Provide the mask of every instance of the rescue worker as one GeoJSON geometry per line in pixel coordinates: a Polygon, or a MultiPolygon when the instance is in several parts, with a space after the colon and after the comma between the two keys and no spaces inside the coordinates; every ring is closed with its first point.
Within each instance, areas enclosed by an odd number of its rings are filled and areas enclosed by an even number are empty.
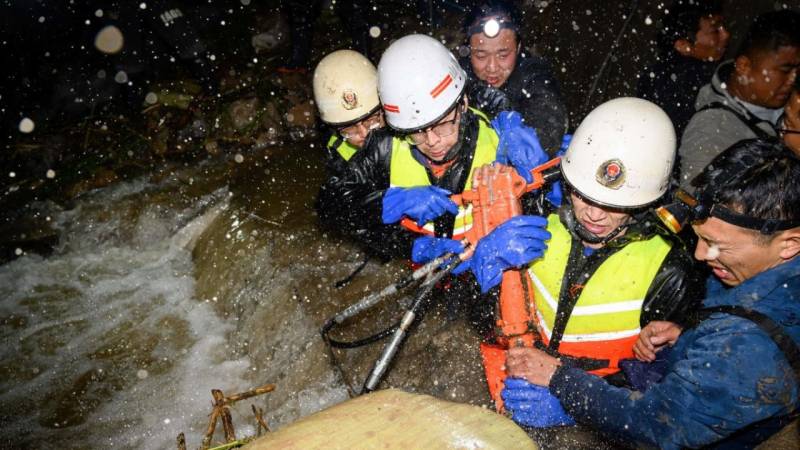
{"type": "Polygon", "coordinates": [[[520,113],[526,125],[535,129],[542,146],[551,154],[557,151],[568,126],[567,110],[559,88],[559,84],[548,61],[525,50],[521,39],[518,19],[519,11],[511,4],[504,1],[493,0],[481,4],[472,9],[465,20],[465,33],[468,39],[469,57],[461,62],[467,72],[468,82],[467,92],[475,107],[493,118],[501,111],[513,110],[520,113]]]}
{"type": "MultiPolygon", "coordinates": [[[[633,347],[642,326],[656,319],[685,323],[702,283],[694,274],[692,260],[684,246],[656,224],[657,220],[647,208],[661,198],[668,189],[676,151],[676,138],[671,122],[663,110],[648,101],[636,98],[619,98],[600,105],[587,116],[576,131],[561,163],[561,171],[566,188],[564,205],[541,220],[546,223],[546,236],[519,217],[511,218],[478,242],[474,255],[464,263],[475,275],[484,292],[497,285],[504,270],[527,265],[534,289],[535,314],[530,328],[539,334],[538,346],[563,361],[609,379],[614,384],[624,384],[619,361],[634,357],[633,347]]],[[[482,345],[487,373],[503,378],[504,348],[482,345]]],[[[568,416],[534,417],[529,425],[546,426],[572,423],[568,416]]],[[[496,398],[502,389],[501,380],[489,379],[490,389],[496,398]]]]}
{"type": "Polygon", "coordinates": [[[314,98],[322,121],[335,130],[325,146],[326,154],[326,166],[331,174],[341,174],[348,161],[364,144],[369,133],[374,130],[385,126],[377,91],[377,72],[375,66],[365,57],[359,53],[351,50],[337,50],[324,57],[318,64],[314,72],[313,81],[314,98]]]}
{"type": "MultiPolygon", "coordinates": [[[[800,403],[800,239],[800,159],[778,142],[750,139],[735,144],[715,158],[700,175],[694,199],[678,202],[699,239],[694,255],[713,270],[700,314],[705,319],[689,330],[664,322],[653,322],[646,327],[636,347],[642,360],[653,360],[656,349],[665,362],[663,377],[641,393],[618,388],[535,349],[511,349],[508,358],[509,376],[518,377],[503,394],[513,415],[531,416],[541,406],[530,401],[533,382],[579,422],[642,447],[678,448],[753,448],[792,419],[800,403]]],[[[798,448],[790,432],[783,448],[798,448]]]]}
{"type": "MultiPolygon", "coordinates": [[[[392,130],[379,129],[370,134],[364,148],[352,158],[344,174],[331,177],[321,189],[316,206],[322,222],[350,236],[367,247],[370,252],[386,259],[413,257],[418,260],[436,249],[462,250],[464,246],[457,240],[471,225],[472,220],[468,210],[455,204],[448,195],[469,189],[474,169],[497,159],[498,136],[486,116],[470,107],[465,92],[466,74],[450,51],[438,41],[426,35],[408,35],[388,46],[378,65],[378,88],[386,120],[392,130]],[[412,243],[419,233],[454,239],[420,241],[412,253],[412,243]]],[[[531,160],[517,161],[525,142],[526,130],[507,126],[508,120],[503,124],[506,129],[503,158],[516,161],[515,166],[530,169],[547,158],[540,149],[531,160]]]]}

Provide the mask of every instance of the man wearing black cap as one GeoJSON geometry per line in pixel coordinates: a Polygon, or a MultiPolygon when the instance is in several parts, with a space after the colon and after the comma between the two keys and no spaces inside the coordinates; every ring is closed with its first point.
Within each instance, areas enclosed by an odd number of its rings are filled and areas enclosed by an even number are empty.
{"type": "Polygon", "coordinates": [[[516,20],[520,13],[513,6],[503,1],[489,1],[473,9],[467,17],[465,26],[470,52],[469,61],[460,61],[469,75],[468,96],[477,103],[478,108],[493,117],[500,111],[516,111],[522,114],[525,125],[535,128],[542,146],[552,153],[558,149],[568,124],[567,113],[557,82],[547,61],[535,55],[526,54],[523,49],[516,20]]]}

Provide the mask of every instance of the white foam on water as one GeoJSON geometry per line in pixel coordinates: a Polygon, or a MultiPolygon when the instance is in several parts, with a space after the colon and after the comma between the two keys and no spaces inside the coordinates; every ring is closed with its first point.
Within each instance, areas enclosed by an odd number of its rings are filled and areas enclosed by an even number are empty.
{"type": "Polygon", "coordinates": [[[199,199],[189,199],[177,208],[165,208],[142,199],[157,188],[142,180],[85,195],[72,210],[53,213],[54,222],[62,231],[62,242],[50,258],[26,255],[0,267],[0,335],[7,344],[0,348],[0,407],[10,415],[3,432],[13,447],[42,448],[120,448],[153,449],[174,448],[177,434],[185,432],[189,447],[197,447],[210,411],[212,387],[232,394],[252,387],[246,376],[250,361],[232,353],[227,338],[234,324],[219,317],[209,304],[194,298],[193,264],[187,244],[195,241],[222,208],[226,190],[199,199]]]}

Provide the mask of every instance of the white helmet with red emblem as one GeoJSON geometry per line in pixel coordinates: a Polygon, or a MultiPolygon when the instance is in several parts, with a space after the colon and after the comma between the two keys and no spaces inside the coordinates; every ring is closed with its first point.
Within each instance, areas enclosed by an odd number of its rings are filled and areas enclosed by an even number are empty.
{"type": "Polygon", "coordinates": [[[660,198],[668,188],[676,154],[676,136],[672,122],[664,111],[653,103],[639,98],[623,97],[603,103],[588,114],[574,133],[572,140],[562,159],[561,168],[564,179],[584,198],[601,205],[623,208],[635,208],[645,206],[660,198]]]}
{"type": "Polygon", "coordinates": [[[322,120],[328,124],[335,126],[344,126],[362,120],[377,110],[379,103],[377,92],[377,74],[375,66],[365,57],[359,53],[351,50],[339,50],[331,53],[323,58],[318,64],[314,72],[313,81],[313,87],[314,97],[322,120]]]}
{"type": "Polygon", "coordinates": [[[430,36],[414,34],[399,39],[390,45],[383,54],[378,65],[378,91],[387,122],[391,127],[401,132],[413,132],[433,124],[446,115],[461,97],[466,83],[466,74],[452,53],[441,43],[430,36]]]}

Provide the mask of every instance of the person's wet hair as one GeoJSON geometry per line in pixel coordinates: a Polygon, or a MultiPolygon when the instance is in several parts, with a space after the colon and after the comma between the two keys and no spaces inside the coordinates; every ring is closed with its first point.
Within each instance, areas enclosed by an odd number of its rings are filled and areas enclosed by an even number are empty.
{"type": "Polygon", "coordinates": [[[697,185],[697,192],[712,192],[716,202],[746,216],[761,219],[796,221],[800,220],[800,159],[781,142],[752,139],[737,142],[715,158],[698,177],[693,184],[697,185]]]}
{"type": "Polygon", "coordinates": [[[759,53],[773,52],[785,46],[800,47],[800,13],[790,10],[768,12],[760,15],[754,20],[743,40],[739,46],[735,56],[752,56],[759,53]]]}
{"type": "Polygon", "coordinates": [[[657,44],[660,52],[664,53],[671,53],[674,49],[674,42],[679,39],[686,39],[694,43],[701,18],[713,15],[722,15],[722,4],[721,0],[678,0],[669,9],[669,13],[665,15],[657,40],[657,44]]]}

